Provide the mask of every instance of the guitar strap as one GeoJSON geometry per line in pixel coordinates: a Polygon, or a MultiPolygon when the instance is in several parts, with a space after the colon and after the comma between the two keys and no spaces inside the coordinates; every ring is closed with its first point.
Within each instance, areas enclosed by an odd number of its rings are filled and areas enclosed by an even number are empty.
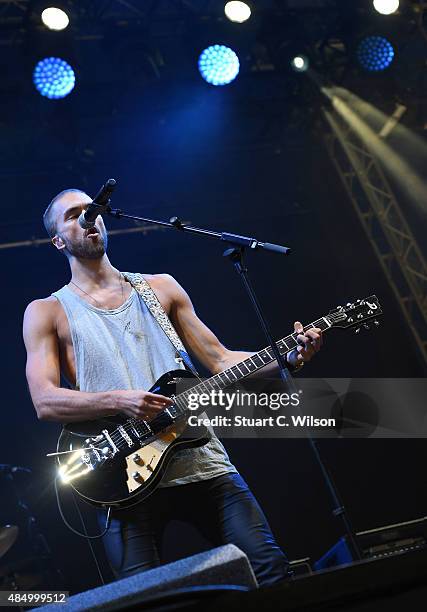
{"type": "Polygon", "coordinates": [[[142,298],[150,312],[170,341],[179,355],[177,359],[181,360],[188,369],[197,377],[200,377],[173,325],[155,293],[149,284],[145,279],[142,274],[125,272],[123,275],[126,280],[128,280],[142,298]]]}

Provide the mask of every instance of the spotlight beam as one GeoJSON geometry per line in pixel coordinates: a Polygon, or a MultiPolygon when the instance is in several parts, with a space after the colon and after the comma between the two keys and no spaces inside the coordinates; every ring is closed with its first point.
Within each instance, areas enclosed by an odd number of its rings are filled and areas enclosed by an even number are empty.
{"type": "MultiPolygon", "coordinates": [[[[425,205],[427,201],[427,186],[425,182],[413,169],[408,162],[404,159],[368,125],[367,121],[361,115],[361,108],[371,120],[381,117],[382,113],[344,88],[334,87],[321,87],[322,92],[331,102],[335,110],[356,134],[369,150],[384,166],[407,193],[409,197],[423,213],[427,215],[427,209],[425,205]],[[360,102],[358,112],[353,106],[360,102]]],[[[424,143],[424,152],[427,147],[424,143]]]]}
{"type": "Polygon", "coordinates": [[[397,104],[394,112],[387,120],[383,127],[379,133],[380,138],[386,138],[393,130],[396,126],[407,109],[407,107],[401,104],[397,104]]]}

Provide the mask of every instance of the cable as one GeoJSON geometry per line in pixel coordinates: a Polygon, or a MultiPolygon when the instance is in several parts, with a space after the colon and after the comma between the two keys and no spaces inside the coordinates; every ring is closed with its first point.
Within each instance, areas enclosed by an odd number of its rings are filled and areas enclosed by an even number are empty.
{"type": "Polygon", "coordinates": [[[58,486],[58,477],[56,477],[54,481],[55,492],[59,513],[65,525],[75,534],[86,539],[90,549],[97,571],[103,585],[107,584],[106,583],[99,564],[95,551],[93,547],[92,540],[99,539],[105,535],[110,527],[111,523],[111,506],[108,507],[106,519],[105,528],[100,534],[93,536],[88,535],[84,520],[73,490],[71,490],[74,504],[82,525],[84,533],[79,532],[70,525],[65,517],[61,504],[58,486]]]}
{"type": "Polygon", "coordinates": [[[70,525],[64,515],[61,504],[57,481],[59,480],[57,476],[54,481],[55,492],[56,496],[57,504],[60,515],[64,523],[72,532],[80,537],[85,538],[89,540],[102,538],[107,532],[110,527],[111,521],[111,506],[108,507],[105,528],[99,535],[89,536],[87,533],[81,513],[73,493],[73,499],[77,510],[83,525],[84,533],[79,532],[70,525]]]}
{"type": "MultiPolygon", "coordinates": [[[[97,539],[92,536],[88,536],[85,523],[75,495],[72,489],[72,495],[75,507],[79,515],[82,526],[85,533],[85,537],[89,547],[99,576],[101,580],[102,584],[106,584],[93,546],[92,539],[97,539]]],[[[108,530],[110,526],[110,519],[111,506],[107,510],[106,527],[103,533],[98,538],[105,534],[108,530]]]]}

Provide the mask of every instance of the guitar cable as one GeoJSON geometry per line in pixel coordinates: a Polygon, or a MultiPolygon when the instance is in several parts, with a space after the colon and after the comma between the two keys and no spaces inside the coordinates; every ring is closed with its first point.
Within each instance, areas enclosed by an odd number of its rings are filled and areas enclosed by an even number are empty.
{"type": "Polygon", "coordinates": [[[65,517],[61,504],[57,482],[58,478],[57,476],[54,481],[55,492],[56,496],[57,504],[60,515],[64,523],[73,533],[77,535],[91,540],[96,539],[102,538],[107,532],[110,527],[111,521],[111,506],[108,507],[105,528],[101,533],[97,535],[89,536],[83,521],[80,509],[77,504],[75,497],[73,492],[73,500],[82,523],[83,523],[84,533],[79,532],[71,526],[65,517]]]}
{"type": "Polygon", "coordinates": [[[111,523],[111,506],[108,507],[107,512],[105,526],[104,530],[99,535],[89,535],[87,531],[83,516],[73,491],[71,490],[73,501],[81,522],[83,530],[83,533],[72,527],[66,518],[62,507],[58,485],[58,477],[55,477],[54,482],[55,493],[57,502],[58,510],[65,525],[75,534],[86,539],[90,549],[98,573],[103,584],[105,585],[106,583],[101,570],[95,551],[93,547],[92,540],[100,539],[106,534],[110,527],[111,523]]]}

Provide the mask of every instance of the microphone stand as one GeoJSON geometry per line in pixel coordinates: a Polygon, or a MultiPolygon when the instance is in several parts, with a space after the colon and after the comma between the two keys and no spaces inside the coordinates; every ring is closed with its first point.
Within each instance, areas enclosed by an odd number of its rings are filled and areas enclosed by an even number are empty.
{"type": "MultiPolygon", "coordinates": [[[[183,223],[178,217],[174,216],[168,222],[126,214],[121,209],[112,209],[109,200],[106,206],[100,206],[100,213],[105,213],[117,219],[123,218],[185,232],[221,241],[233,246],[223,253],[233,264],[243,283],[260,323],[268,343],[272,350],[278,365],[280,376],[286,387],[292,393],[298,393],[292,375],[287,367],[285,358],[280,352],[270,330],[248,275],[248,270],[243,261],[245,249],[255,250],[264,250],[286,255],[290,254],[291,248],[273,243],[261,242],[254,238],[226,232],[217,232],[183,223]]],[[[355,559],[361,561],[362,555],[356,537],[345,507],[341,500],[334,482],[321,457],[317,443],[309,433],[306,433],[309,443],[331,497],[333,506],[332,513],[334,517],[340,517],[347,535],[349,546],[355,559]]]]}

